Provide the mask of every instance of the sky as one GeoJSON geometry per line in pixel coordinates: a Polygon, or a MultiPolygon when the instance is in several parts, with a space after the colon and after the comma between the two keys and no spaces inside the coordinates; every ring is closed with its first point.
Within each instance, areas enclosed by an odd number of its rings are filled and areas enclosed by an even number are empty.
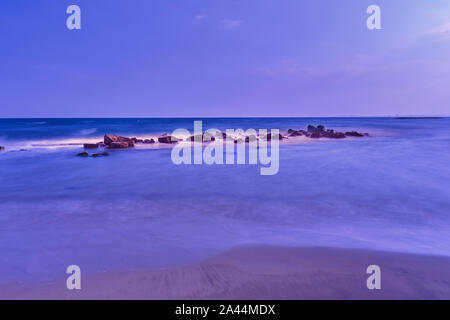
{"type": "Polygon", "coordinates": [[[25,117],[34,118],[57,117],[240,117],[341,116],[450,115],[450,1],[444,0],[131,0],[0,0],[0,118],[25,117]],[[81,8],[81,30],[67,30],[67,7],[73,3],[81,8]],[[373,3],[381,8],[381,30],[368,30],[366,8],[373,3]]]}

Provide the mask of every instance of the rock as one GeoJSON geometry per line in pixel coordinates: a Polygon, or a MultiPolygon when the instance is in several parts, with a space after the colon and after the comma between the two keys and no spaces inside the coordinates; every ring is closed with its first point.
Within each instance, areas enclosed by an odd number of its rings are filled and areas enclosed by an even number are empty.
{"type": "Polygon", "coordinates": [[[364,134],[354,131],[349,131],[351,132],[346,132],[345,134],[346,136],[359,137],[363,137],[364,135],[364,134]]]}
{"type": "Polygon", "coordinates": [[[87,149],[97,149],[99,146],[99,144],[84,144],[84,148],[87,149]]]}
{"type": "Polygon", "coordinates": [[[154,144],[155,142],[155,140],[153,139],[147,139],[143,140],[143,143],[146,144],[154,144]]]}
{"type": "Polygon", "coordinates": [[[215,136],[209,133],[210,132],[205,132],[204,134],[203,132],[203,137],[202,137],[204,142],[205,142],[215,141],[215,136]]]}
{"type": "MultiPolygon", "coordinates": [[[[272,139],[272,133],[268,133],[265,137],[266,140],[268,141],[272,139]]],[[[284,137],[280,134],[278,134],[278,139],[281,140],[286,138],[284,137]]]]}
{"type": "Polygon", "coordinates": [[[308,125],[307,130],[307,131],[311,133],[318,132],[325,132],[325,127],[323,125],[319,125],[316,127],[312,125],[308,125]]]}
{"type": "MultiPolygon", "coordinates": [[[[105,135],[104,138],[104,144],[112,148],[111,145],[114,143],[121,143],[121,146],[124,146],[126,142],[127,145],[127,149],[129,147],[134,147],[134,140],[130,138],[113,135],[105,135]]],[[[117,148],[118,145],[117,144],[115,148],[117,148]]]]}
{"type": "Polygon", "coordinates": [[[308,125],[307,131],[303,130],[299,130],[297,131],[293,129],[288,130],[288,137],[304,136],[316,139],[324,137],[334,139],[342,139],[348,136],[353,136],[357,137],[370,136],[366,133],[361,133],[354,131],[344,132],[346,133],[334,131],[333,129],[326,129],[324,125],[319,125],[316,127],[312,125],[308,125]]]}
{"type": "Polygon", "coordinates": [[[5,150],[5,147],[1,146],[0,147],[0,151],[5,150]]]}
{"type": "Polygon", "coordinates": [[[297,130],[299,131],[292,130],[289,135],[289,137],[294,137],[306,135],[306,132],[303,130],[297,130]]]}
{"type": "Polygon", "coordinates": [[[111,144],[110,142],[109,148],[114,149],[124,149],[129,148],[129,146],[128,142],[112,142],[111,144]]]}
{"type": "Polygon", "coordinates": [[[143,139],[139,139],[135,137],[131,138],[135,144],[138,143],[142,143],[145,141],[143,139]]]}
{"type": "Polygon", "coordinates": [[[107,156],[111,155],[107,152],[103,152],[105,153],[97,153],[92,155],[92,157],[98,157],[107,156]]]}
{"type": "Polygon", "coordinates": [[[102,148],[106,147],[106,144],[102,143],[104,142],[99,142],[98,145],[98,147],[102,147],[102,148]]]}
{"type": "Polygon", "coordinates": [[[177,141],[179,140],[175,137],[166,134],[162,134],[158,139],[158,142],[160,143],[171,144],[179,142],[177,141]]]}
{"type": "Polygon", "coordinates": [[[257,137],[254,135],[249,135],[251,136],[246,136],[245,138],[245,142],[248,143],[255,141],[257,141],[257,137]]]}
{"type": "Polygon", "coordinates": [[[118,142],[118,136],[114,135],[105,135],[104,137],[104,141],[105,145],[106,145],[110,146],[109,145],[114,142],[118,142]]]}
{"type": "Polygon", "coordinates": [[[198,139],[198,141],[209,142],[212,141],[216,141],[216,138],[218,138],[221,136],[224,141],[226,138],[226,133],[222,132],[217,132],[213,135],[210,134],[205,132],[203,135],[193,135],[187,138],[186,141],[197,141],[196,139],[198,139]]]}
{"type": "Polygon", "coordinates": [[[335,132],[329,137],[337,139],[341,139],[346,137],[344,133],[340,132],[335,132]]]}
{"type": "Polygon", "coordinates": [[[188,136],[187,141],[192,141],[190,142],[197,141],[203,141],[203,137],[200,135],[193,135],[189,137],[188,136]]]}
{"type": "Polygon", "coordinates": [[[86,157],[90,155],[86,152],[80,152],[82,153],[78,153],[77,156],[82,157],[86,157]]]}

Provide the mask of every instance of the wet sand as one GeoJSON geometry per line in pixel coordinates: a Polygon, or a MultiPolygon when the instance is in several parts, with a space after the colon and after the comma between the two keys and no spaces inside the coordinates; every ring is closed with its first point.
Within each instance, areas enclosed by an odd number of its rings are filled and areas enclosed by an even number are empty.
{"type": "Polygon", "coordinates": [[[70,291],[66,289],[66,279],[31,287],[23,287],[13,284],[0,286],[0,299],[450,299],[450,257],[430,256],[362,250],[319,248],[296,248],[264,246],[236,248],[196,264],[172,269],[111,272],[93,275],[82,275],[82,289],[70,291]],[[367,277],[366,270],[369,265],[379,265],[381,269],[381,290],[368,290],[366,284],[367,277]]]}

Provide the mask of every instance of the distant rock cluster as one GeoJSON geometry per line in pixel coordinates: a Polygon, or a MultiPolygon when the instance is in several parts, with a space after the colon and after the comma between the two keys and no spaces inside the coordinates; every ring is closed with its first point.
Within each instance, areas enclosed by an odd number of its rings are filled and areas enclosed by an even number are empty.
{"type": "Polygon", "coordinates": [[[341,132],[330,129],[326,129],[323,125],[319,125],[316,127],[312,125],[308,125],[307,130],[300,130],[288,129],[288,137],[294,137],[303,136],[311,138],[323,138],[342,139],[348,137],[360,137],[369,136],[369,133],[360,133],[356,131],[341,132]]]}
{"type": "MultiPolygon", "coordinates": [[[[272,133],[268,133],[264,135],[253,135],[235,138],[231,137],[227,137],[227,133],[218,131],[215,136],[207,132],[197,135],[193,135],[184,140],[166,133],[159,136],[157,140],[151,139],[140,139],[135,137],[131,138],[109,134],[105,135],[103,141],[96,143],[88,143],[84,144],[84,149],[96,149],[100,148],[117,149],[125,149],[132,148],[137,144],[153,144],[157,143],[164,144],[173,144],[184,141],[195,141],[210,142],[221,136],[224,141],[228,138],[234,140],[234,143],[248,143],[252,141],[261,140],[271,141],[272,137],[272,133]]],[[[277,138],[280,140],[302,136],[314,139],[322,138],[341,139],[348,137],[365,137],[370,135],[367,133],[362,133],[355,131],[340,132],[332,129],[327,129],[322,125],[314,126],[309,124],[306,130],[301,129],[299,130],[289,129],[286,135],[277,134],[277,138]]],[[[95,157],[106,156],[110,154],[106,153],[96,153],[91,156],[95,157]]],[[[78,156],[83,157],[90,156],[87,152],[78,153],[78,156]]],[[[0,147],[0,151],[5,148],[0,147]]]]}

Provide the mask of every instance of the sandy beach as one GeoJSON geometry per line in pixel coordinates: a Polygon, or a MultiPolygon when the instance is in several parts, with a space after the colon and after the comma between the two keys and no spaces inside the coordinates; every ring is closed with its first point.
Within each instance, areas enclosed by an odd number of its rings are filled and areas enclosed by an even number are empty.
{"type": "Polygon", "coordinates": [[[64,277],[56,282],[30,287],[22,287],[13,284],[0,287],[0,299],[7,299],[450,299],[450,258],[444,257],[361,250],[323,248],[298,248],[263,246],[236,248],[196,264],[177,268],[158,270],[147,270],[116,272],[109,272],[93,275],[85,275],[82,279],[82,289],[78,291],[66,290],[64,277]],[[373,263],[381,267],[381,290],[368,290],[366,286],[367,275],[366,268],[373,263]]]}

